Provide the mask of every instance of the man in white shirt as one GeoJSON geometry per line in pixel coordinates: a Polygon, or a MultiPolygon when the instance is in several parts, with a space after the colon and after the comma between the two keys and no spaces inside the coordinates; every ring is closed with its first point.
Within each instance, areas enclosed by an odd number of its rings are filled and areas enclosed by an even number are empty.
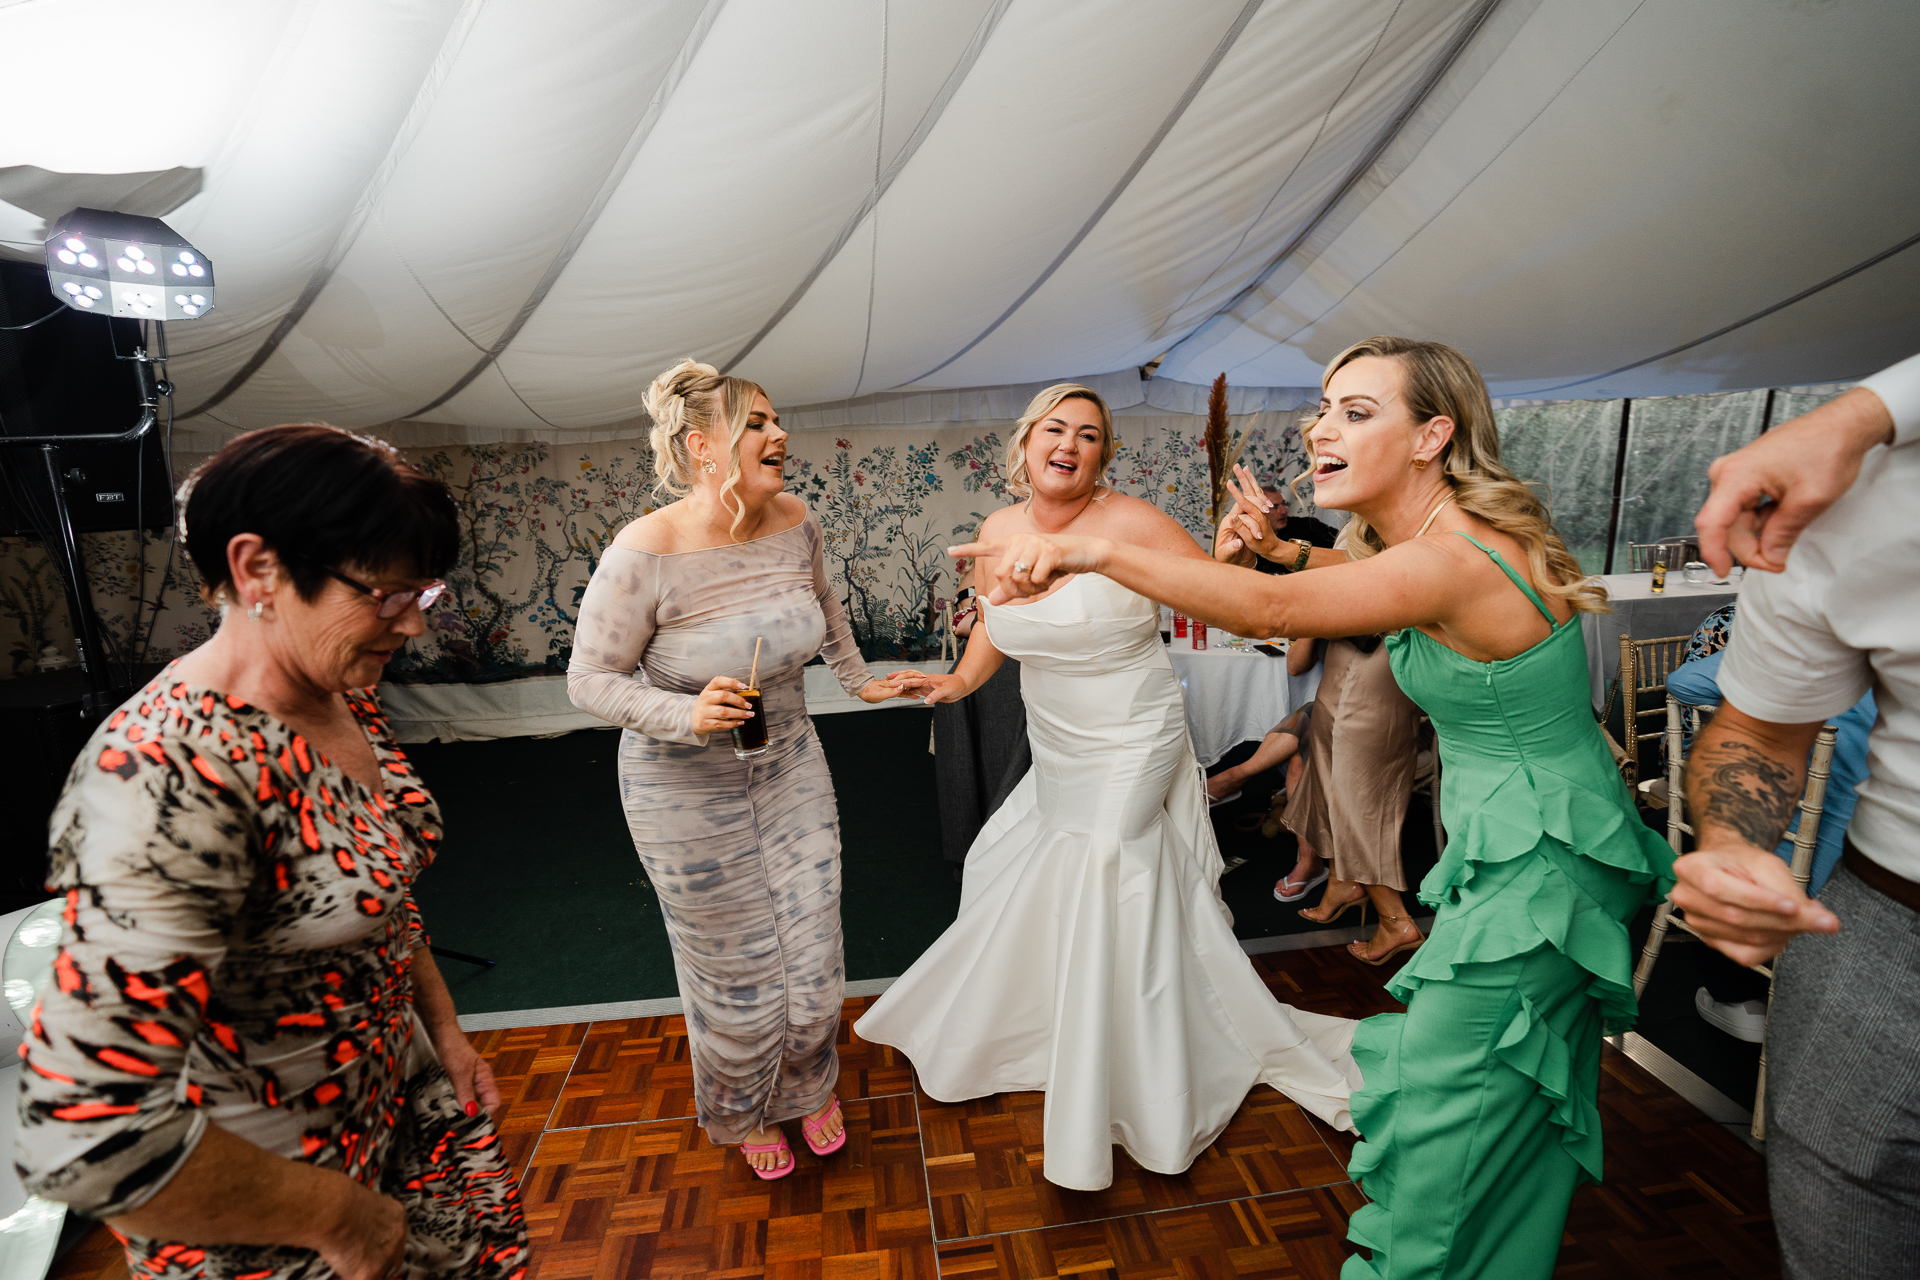
{"type": "Polygon", "coordinates": [[[1676,862],[1675,902],[1700,934],[1742,964],[1762,962],[1805,933],[1779,960],[1768,1030],[1768,1165],[1784,1272],[1791,1277],[1920,1277],[1920,357],[1913,357],[1714,464],[1714,491],[1697,522],[1705,555],[1724,571],[1730,549],[1753,569],[1741,596],[1739,621],[1719,673],[1723,707],[1696,743],[1687,776],[1699,848],[1676,862]],[[1871,688],[1880,711],[1869,741],[1868,770],[1840,866],[1817,902],[1806,897],[1772,851],[1803,788],[1806,754],[1823,721],[1844,711],[1871,688]]]}

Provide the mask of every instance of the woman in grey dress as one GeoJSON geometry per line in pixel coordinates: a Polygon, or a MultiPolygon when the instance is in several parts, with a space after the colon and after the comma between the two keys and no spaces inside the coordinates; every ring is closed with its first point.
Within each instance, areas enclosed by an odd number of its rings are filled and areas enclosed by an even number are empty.
{"type": "Polygon", "coordinates": [[[868,703],[903,695],[912,683],[872,679],[825,577],[820,526],[799,499],[782,491],[787,436],[762,388],[687,359],[656,378],[646,396],[660,487],[681,497],[623,528],[595,572],[583,599],[568,675],[574,705],[622,727],[619,772],[623,804],[639,856],[662,905],[687,1022],[699,1121],[715,1144],[743,1144],[748,1162],[762,1178],[785,1176],[795,1165],[778,1122],[799,1116],[809,1148],[826,1155],[845,1142],[837,1099],[835,1038],[844,988],[837,809],[823,753],[805,708],[802,667],[822,652],[845,689],[868,703]],[[730,732],[751,715],[743,693],[757,642],[770,750],[754,759],[737,759],[730,732]]]}

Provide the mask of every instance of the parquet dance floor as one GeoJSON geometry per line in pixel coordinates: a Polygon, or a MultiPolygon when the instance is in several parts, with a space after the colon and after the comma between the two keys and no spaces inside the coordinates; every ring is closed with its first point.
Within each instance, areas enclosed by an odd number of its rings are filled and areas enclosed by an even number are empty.
{"type": "MultiPolygon", "coordinates": [[[[848,1146],[820,1161],[792,1136],[800,1167],[772,1184],[754,1179],[736,1153],[709,1145],[694,1121],[684,1021],[671,1017],[475,1033],[508,1099],[503,1136],[521,1179],[534,1256],[528,1280],[626,1280],[648,1276],[842,1280],[919,1277],[1318,1278],[1335,1277],[1346,1254],[1345,1222],[1365,1198],[1344,1172],[1352,1141],[1264,1086],[1250,1096],[1226,1132],[1180,1177],[1146,1173],[1116,1150],[1114,1184],[1097,1194],[1058,1189],[1041,1178],[1041,1094],[1003,1095],[951,1106],[918,1091],[910,1065],[889,1049],[857,1042],[849,1028],[869,1000],[848,999],[840,1041],[848,1146]]],[[[1779,1274],[1761,1157],[1609,1046],[1601,1086],[1608,1181],[1577,1194],[1555,1273],[1570,1277],[1759,1277],[1779,1274]]],[[[1389,971],[1367,969],[1336,948],[1266,954],[1253,961],[1280,1000],[1315,1011],[1356,1017],[1397,1008],[1380,987],[1389,971]]],[[[55,1274],[76,1280],[127,1274],[104,1231],[75,1249],[55,1274]]]]}

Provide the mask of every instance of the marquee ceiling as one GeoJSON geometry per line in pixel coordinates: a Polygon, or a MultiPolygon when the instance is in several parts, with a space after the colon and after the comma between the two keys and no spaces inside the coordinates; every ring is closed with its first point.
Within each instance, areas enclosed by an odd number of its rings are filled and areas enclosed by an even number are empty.
{"type": "Polygon", "coordinates": [[[1477,359],[1497,395],[1566,398],[1659,394],[1850,379],[1920,348],[1920,23],[1907,0],[971,0],[21,0],[0,4],[0,243],[26,257],[63,200],[160,214],[217,263],[221,305],[207,320],[169,326],[179,403],[201,429],[311,419],[366,426],[404,418],[482,428],[581,431],[636,417],[646,381],[686,353],[764,382],[782,406],[818,404],[897,389],[989,386],[1128,369],[1164,356],[1160,377],[1252,387],[1310,386],[1338,348],[1376,331],[1439,337],[1477,359]]]}

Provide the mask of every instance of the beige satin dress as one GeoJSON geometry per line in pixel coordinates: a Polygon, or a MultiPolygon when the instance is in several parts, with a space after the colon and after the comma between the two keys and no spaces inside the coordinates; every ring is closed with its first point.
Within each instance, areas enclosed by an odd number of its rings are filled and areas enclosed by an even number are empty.
{"type": "Polygon", "coordinates": [[[1420,711],[1394,680],[1384,643],[1368,655],[1347,639],[1328,641],[1302,775],[1284,813],[1282,823],[1331,862],[1333,876],[1342,880],[1406,890],[1400,847],[1401,831],[1414,781],[1420,711]]]}

